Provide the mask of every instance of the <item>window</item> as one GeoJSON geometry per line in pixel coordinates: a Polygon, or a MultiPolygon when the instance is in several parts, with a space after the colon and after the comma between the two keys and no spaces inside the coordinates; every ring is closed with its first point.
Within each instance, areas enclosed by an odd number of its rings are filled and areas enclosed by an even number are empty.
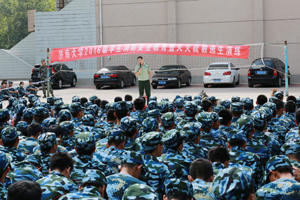
{"type": "Polygon", "coordinates": [[[69,70],[69,68],[65,65],[63,65],[62,68],[62,70],[69,70]]]}

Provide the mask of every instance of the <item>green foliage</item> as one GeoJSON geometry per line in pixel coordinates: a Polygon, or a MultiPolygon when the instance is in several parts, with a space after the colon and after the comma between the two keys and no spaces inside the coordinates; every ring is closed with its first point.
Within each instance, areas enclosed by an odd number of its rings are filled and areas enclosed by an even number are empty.
{"type": "Polygon", "coordinates": [[[19,42],[29,34],[28,29],[28,20],[27,11],[36,9],[38,13],[39,12],[55,11],[56,7],[56,0],[0,0],[0,49],[9,49],[15,45],[19,42]]]}

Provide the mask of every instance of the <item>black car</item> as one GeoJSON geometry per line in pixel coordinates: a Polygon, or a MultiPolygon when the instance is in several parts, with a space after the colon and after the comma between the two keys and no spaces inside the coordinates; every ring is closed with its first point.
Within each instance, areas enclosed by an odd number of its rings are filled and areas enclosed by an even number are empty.
{"type": "MultiPolygon", "coordinates": [[[[51,81],[53,85],[54,88],[62,88],[63,85],[70,85],[71,87],[75,87],[77,82],[77,77],[75,73],[72,69],[68,67],[64,64],[60,63],[55,63],[57,64],[51,64],[49,65],[50,71],[50,76],[52,76],[51,81]]],[[[31,80],[32,78],[33,82],[37,82],[41,80],[40,74],[40,70],[39,69],[41,65],[35,65],[33,69],[32,68],[31,80]]]]}
{"type": "Polygon", "coordinates": [[[94,85],[95,85],[97,89],[101,89],[102,86],[108,85],[112,87],[114,86],[118,86],[123,89],[125,85],[130,85],[135,86],[136,84],[136,75],[125,66],[124,65],[120,65],[118,66],[108,66],[103,68],[96,73],[94,75],[94,85]]]}
{"type": "Polygon", "coordinates": [[[181,65],[165,65],[160,68],[159,71],[155,71],[156,74],[152,77],[152,88],[156,90],[157,86],[174,86],[178,88],[182,87],[181,86],[181,84],[185,84],[188,86],[192,85],[191,84],[191,73],[185,66],[181,65]]]}
{"type": "MultiPolygon", "coordinates": [[[[254,84],[271,84],[280,87],[285,80],[285,65],[280,59],[276,58],[268,57],[264,57],[263,60],[259,58],[253,61],[248,72],[248,86],[252,88],[254,84]]],[[[290,73],[288,70],[288,75],[290,75],[290,73]]],[[[290,84],[290,77],[288,83],[290,84]]]]}

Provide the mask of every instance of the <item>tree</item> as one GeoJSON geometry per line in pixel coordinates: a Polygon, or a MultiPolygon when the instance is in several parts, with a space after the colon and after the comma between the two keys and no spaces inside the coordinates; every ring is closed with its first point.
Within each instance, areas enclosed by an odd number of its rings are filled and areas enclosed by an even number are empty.
{"type": "Polygon", "coordinates": [[[27,11],[35,9],[39,12],[46,12],[55,11],[56,7],[56,0],[0,0],[0,49],[9,49],[15,45],[28,35],[28,22],[27,11]]]}

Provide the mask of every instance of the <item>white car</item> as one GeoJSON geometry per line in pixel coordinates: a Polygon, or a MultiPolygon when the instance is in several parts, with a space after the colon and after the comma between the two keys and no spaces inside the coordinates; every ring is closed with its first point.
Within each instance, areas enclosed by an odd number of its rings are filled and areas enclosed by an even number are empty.
{"type": "Polygon", "coordinates": [[[216,63],[211,63],[206,70],[203,77],[203,83],[205,88],[207,88],[209,84],[210,85],[225,84],[229,84],[233,87],[237,84],[239,84],[240,78],[239,72],[239,68],[235,68],[235,67],[232,63],[226,62],[214,62],[216,63]]]}

